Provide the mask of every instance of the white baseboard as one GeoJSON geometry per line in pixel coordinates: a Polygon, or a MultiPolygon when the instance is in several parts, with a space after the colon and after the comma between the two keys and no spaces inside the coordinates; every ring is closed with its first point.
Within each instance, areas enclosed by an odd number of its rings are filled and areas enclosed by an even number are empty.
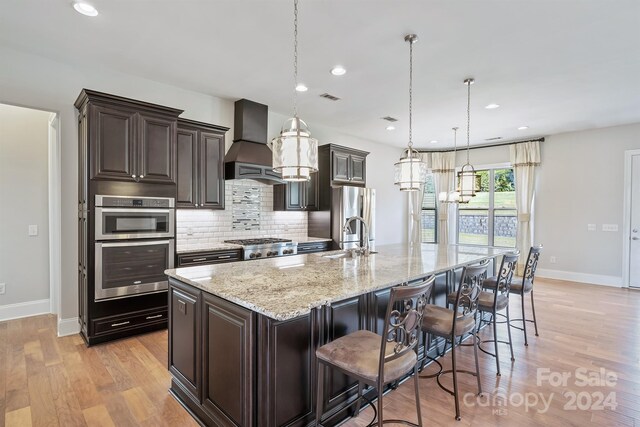
{"type": "Polygon", "coordinates": [[[73,335],[79,333],[80,331],[79,319],[76,316],[75,318],[63,319],[58,319],[58,337],[73,335]]]}
{"type": "Polygon", "coordinates": [[[623,282],[622,277],[614,276],[590,274],[557,270],[545,269],[538,268],[535,275],[538,277],[562,280],[607,286],[618,287],[623,287],[623,282]]]}
{"type": "Polygon", "coordinates": [[[45,299],[43,300],[38,300],[0,306],[0,321],[3,321],[20,318],[50,313],[50,299],[45,299]]]}

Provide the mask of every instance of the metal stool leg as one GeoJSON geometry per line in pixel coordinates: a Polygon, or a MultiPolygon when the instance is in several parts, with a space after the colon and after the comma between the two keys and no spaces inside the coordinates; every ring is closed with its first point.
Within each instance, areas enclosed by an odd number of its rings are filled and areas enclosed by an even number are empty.
{"type": "Polygon", "coordinates": [[[474,349],[474,354],[476,370],[476,374],[478,389],[478,395],[482,394],[482,390],[480,374],[479,365],[478,352],[479,340],[477,337],[477,335],[479,327],[477,326],[474,332],[475,332],[473,337],[472,338],[474,341],[473,347],[474,349]]]}
{"type": "Polygon", "coordinates": [[[324,364],[318,361],[318,375],[316,407],[316,411],[315,424],[316,427],[320,427],[321,426],[320,422],[322,414],[323,399],[324,389],[324,371],[325,367],[324,364]]]}
{"type": "Polygon", "coordinates": [[[363,392],[364,384],[360,381],[358,381],[358,387],[356,404],[355,409],[354,417],[357,417],[361,409],[362,396],[363,392]]]}
{"type": "Polygon", "coordinates": [[[533,288],[530,293],[532,310],[533,316],[533,321],[535,329],[535,336],[539,336],[538,332],[536,316],[535,311],[534,299],[533,292],[533,288]]]}
{"type": "Polygon", "coordinates": [[[525,346],[528,346],[527,334],[526,327],[526,321],[527,323],[525,312],[525,308],[524,293],[520,293],[521,299],[521,307],[522,311],[523,327],[524,334],[525,340],[525,346]]]}
{"type": "Polygon", "coordinates": [[[452,347],[451,351],[452,363],[452,369],[454,392],[454,396],[456,416],[455,419],[459,420],[461,419],[460,412],[458,390],[457,374],[456,361],[456,357],[455,352],[456,354],[455,336],[452,336],[452,347]]]}
{"type": "Polygon", "coordinates": [[[493,312],[492,315],[493,332],[494,342],[495,354],[496,360],[497,372],[497,376],[501,376],[500,367],[499,355],[498,344],[497,330],[496,317],[497,317],[493,312]]]}
{"type": "Polygon", "coordinates": [[[378,410],[378,424],[377,422],[378,427],[382,427],[383,425],[383,394],[384,386],[381,382],[378,385],[378,400],[377,404],[378,410]]]}
{"type": "Polygon", "coordinates": [[[510,317],[509,310],[509,305],[507,304],[506,310],[507,320],[507,324],[506,322],[508,332],[509,344],[511,355],[511,361],[515,361],[515,359],[513,349],[511,331],[510,317]]]}
{"type": "Polygon", "coordinates": [[[419,393],[418,374],[418,367],[417,363],[414,369],[414,380],[415,392],[416,406],[418,422],[417,423],[419,427],[422,427],[422,423],[421,410],[419,393]]]}

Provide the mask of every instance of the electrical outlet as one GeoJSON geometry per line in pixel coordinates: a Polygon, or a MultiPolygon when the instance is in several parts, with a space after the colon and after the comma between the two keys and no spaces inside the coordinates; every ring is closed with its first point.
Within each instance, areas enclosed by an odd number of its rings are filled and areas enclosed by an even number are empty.
{"type": "Polygon", "coordinates": [[[557,262],[557,258],[554,256],[550,256],[549,261],[551,262],[549,263],[555,264],[557,262]]]}
{"type": "Polygon", "coordinates": [[[591,232],[592,231],[596,231],[597,229],[597,228],[596,224],[588,224],[587,226],[587,230],[591,232]]]}
{"type": "Polygon", "coordinates": [[[0,283],[0,295],[6,294],[5,293],[6,289],[6,284],[4,283],[0,283]]]}
{"type": "Polygon", "coordinates": [[[38,226],[36,225],[29,225],[28,228],[28,236],[37,236],[38,234],[38,226]]]}
{"type": "Polygon", "coordinates": [[[605,232],[617,232],[618,230],[618,224],[603,224],[602,227],[602,231],[605,232]]]}

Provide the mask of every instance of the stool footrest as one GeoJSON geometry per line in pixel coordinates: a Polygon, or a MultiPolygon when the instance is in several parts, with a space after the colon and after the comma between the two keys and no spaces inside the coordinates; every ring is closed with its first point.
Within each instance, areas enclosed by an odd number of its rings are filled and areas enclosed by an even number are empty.
{"type": "MultiPolygon", "coordinates": [[[[485,353],[485,354],[489,355],[493,357],[497,356],[493,353],[487,350],[483,349],[481,345],[485,343],[492,343],[496,341],[495,339],[492,339],[488,340],[480,340],[478,344],[478,349],[485,353]]],[[[501,340],[497,340],[498,343],[507,344],[508,346],[509,342],[507,341],[501,340]]]]}

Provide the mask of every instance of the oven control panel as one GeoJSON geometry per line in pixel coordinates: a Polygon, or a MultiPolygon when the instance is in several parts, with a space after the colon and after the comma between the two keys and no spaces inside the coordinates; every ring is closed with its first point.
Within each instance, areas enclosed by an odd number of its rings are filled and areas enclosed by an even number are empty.
{"type": "Polygon", "coordinates": [[[174,208],[174,198],[163,198],[127,196],[115,196],[95,195],[95,205],[99,207],[144,208],[174,208]]]}

